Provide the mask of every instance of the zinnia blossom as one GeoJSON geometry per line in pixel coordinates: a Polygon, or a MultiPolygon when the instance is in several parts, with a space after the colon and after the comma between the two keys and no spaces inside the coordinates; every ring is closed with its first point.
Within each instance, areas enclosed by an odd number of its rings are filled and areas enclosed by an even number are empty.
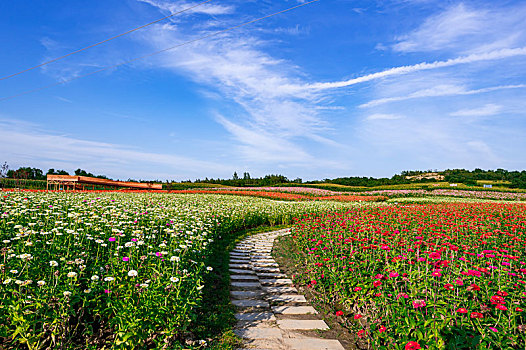
{"type": "Polygon", "coordinates": [[[409,341],[405,346],[405,350],[414,350],[421,349],[421,348],[420,344],[414,341],[409,341]]]}

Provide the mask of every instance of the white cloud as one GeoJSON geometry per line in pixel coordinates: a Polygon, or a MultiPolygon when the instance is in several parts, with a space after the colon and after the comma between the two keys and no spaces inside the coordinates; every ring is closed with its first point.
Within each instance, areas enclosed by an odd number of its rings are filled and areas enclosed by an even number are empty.
{"type": "MultiPolygon", "coordinates": [[[[160,9],[171,13],[175,13],[196,5],[203,1],[190,2],[184,1],[180,1],[174,2],[167,0],[137,0],[143,2],[160,9]]],[[[187,13],[198,13],[212,15],[221,15],[233,13],[234,9],[232,6],[226,6],[215,4],[210,2],[196,7],[187,13]]]]}
{"type": "Polygon", "coordinates": [[[375,99],[359,106],[362,108],[366,108],[380,105],[388,103],[420,98],[450,96],[459,96],[472,95],[496,91],[511,89],[526,88],[526,85],[522,84],[512,85],[504,85],[478,89],[468,90],[463,86],[443,84],[430,88],[419,90],[408,95],[404,96],[399,96],[375,99]]]}
{"type": "MultiPolygon", "coordinates": [[[[305,138],[326,144],[335,143],[318,134],[327,130],[327,124],[320,116],[318,106],[321,97],[315,92],[296,88],[305,85],[301,72],[292,64],[269,54],[266,48],[271,44],[255,36],[254,31],[246,31],[240,29],[233,33],[224,33],[217,37],[187,45],[184,50],[172,50],[157,58],[156,65],[186,76],[190,79],[213,89],[231,101],[242,107],[245,113],[230,114],[222,111],[222,116],[215,119],[242,145],[241,149],[244,157],[255,161],[260,159],[283,161],[287,149],[292,151],[301,162],[312,157],[297,143],[305,138]],[[272,144],[282,148],[283,152],[272,149],[272,144]],[[252,143],[257,142],[266,151],[262,151],[252,143]]],[[[151,26],[141,39],[156,48],[164,48],[201,35],[207,31],[189,33],[184,26],[173,24],[151,26]]],[[[206,22],[201,24],[201,28],[206,28],[206,22]]]]}
{"type": "Polygon", "coordinates": [[[387,77],[403,75],[414,72],[430,70],[464,64],[486,61],[500,60],[507,58],[526,55],[526,47],[522,47],[518,48],[497,50],[483,53],[472,54],[443,61],[437,61],[430,63],[424,62],[412,65],[396,67],[382,71],[343,81],[310,84],[305,87],[314,90],[321,90],[338,88],[350,86],[387,77]]]}
{"type": "Polygon", "coordinates": [[[168,179],[181,178],[190,174],[194,176],[200,176],[205,173],[219,172],[228,173],[231,168],[224,164],[196,160],[178,155],[147,152],[131,146],[85,140],[63,135],[58,135],[48,132],[37,125],[5,119],[0,119],[0,154],[10,155],[11,159],[6,159],[11,164],[19,162],[19,166],[30,164],[37,167],[48,168],[60,166],[67,169],[85,168],[91,171],[115,177],[125,174],[135,178],[139,177],[153,179],[164,178],[168,179]],[[140,171],[136,169],[150,169],[140,171]]]}
{"type": "Polygon", "coordinates": [[[428,17],[420,27],[409,33],[398,37],[397,43],[392,46],[394,50],[400,52],[411,52],[451,50],[457,52],[469,52],[473,53],[522,46],[526,45],[526,34],[523,23],[526,22],[526,6],[522,5],[517,6],[497,7],[498,3],[485,7],[471,8],[462,3],[451,6],[441,13],[428,17]]]}
{"type": "Polygon", "coordinates": [[[389,114],[379,113],[375,113],[377,114],[372,114],[366,117],[367,120],[391,120],[402,119],[403,117],[402,115],[394,114],[389,114]]]}
{"type": "Polygon", "coordinates": [[[462,109],[455,112],[450,113],[451,116],[464,117],[476,117],[489,116],[497,114],[502,111],[503,107],[499,105],[493,104],[486,104],[485,106],[469,109],[462,109]]]}

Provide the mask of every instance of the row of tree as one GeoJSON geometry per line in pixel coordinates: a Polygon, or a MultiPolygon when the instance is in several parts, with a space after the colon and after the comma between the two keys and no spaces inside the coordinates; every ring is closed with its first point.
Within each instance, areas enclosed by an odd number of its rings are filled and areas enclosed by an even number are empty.
{"type": "MultiPolygon", "coordinates": [[[[212,179],[205,178],[204,180],[200,179],[195,180],[195,183],[202,183],[219,184],[229,186],[241,187],[264,186],[270,186],[280,184],[294,183],[298,184],[302,184],[302,179],[298,178],[293,180],[289,180],[286,176],[277,174],[273,174],[267,175],[263,177],[257,178],[252,178],[248,172],[244,173],[242,179],[238,175],[235,171],[231,179],[212,179]]],[[[189,180],[185,182],[193,182],[189,180]]]]}

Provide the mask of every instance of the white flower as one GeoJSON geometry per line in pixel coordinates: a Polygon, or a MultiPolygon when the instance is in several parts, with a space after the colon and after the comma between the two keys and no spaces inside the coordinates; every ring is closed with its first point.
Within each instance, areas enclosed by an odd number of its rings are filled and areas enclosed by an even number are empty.
{"type": "Polygon", "coordinates": [[[97,275],[93,275],[91,278],[92,281],[98,281],[99,280],[99,276],[97,275]]]}
{"type": "Polygon", "coordinates": [[[204,285],[200,285],[202,286],[198,286],[197,289],[198,290],[200,290],[204,288],[204,285]]]}
{"type": "Polygon", "coordinates": [[[32,259],[32,255],[30,254],[25,253],[23,254],[22,254],[18,257],[21,259],[27,260],[31,260],[32,259]]]}
{"type": "Polygon", "coordinates": [[[71,292],[69,291],[64,291],[63,294],[66,298],[67,297],[71,295],[71,292]]]}
{"type": "Polygon", "coordinates": [[[179,280],[179,278],[175,277],[170,277],[170,281],[174,283],[178,282],[179,280]]]}
{"type": "Polygon", "coordinates": [[[47,283],[45,281],[39,280],[41,281],[37,281],[37,285],[39,286],[43,286],[47,283]]]}
{"type": "Polygon", "coordinates": [[[105,242],[104,241],[100,239],[96,239],[95,242],[98,244],[105,242]]]}
{"type": "Polygon", "coordinates": [[[84,293],[90,293],[91,291],[91,289],[86,289],[85,288],[84,293]]]}
{"type": "Polygon", "coordinates": [[[112,281],[115,279],[112,277],[106,277],[105,276],[104,281],[110,282],[108,281],[112,281]]]}
{"type": "Polygon", "coordinates": [[[77,276],[77,273],[75,272],[69,272],[67,275],[67,277],[72,278],[77,276]]]}
{"type": "Polygon", "coordinates": [[[20,280],[19,280],[15,280],[15,283],[19,285],[20,285],[24,282],[20,280]]]}
{"type": "Polygon", "coordinates": [[[209,271],[212,271],[214,269],[210,266],[209,265],[206,269],[209,271]]]}
{"type": "Polygon", "coordinates": [[[180,257],[174,256],[173,255],[170,259],[171,262],[178,262],[180,261],[180,257]]]}
{"type": "Polygon", "coordinates": [[[58,262],[53,260],[49,262],[50,266],[54,267],[58,266],[58,262]]]}
{"type": "Polygon", "coordinates": [[[10,243],[12,241],[8,240],[3,240],[3,243],[6,244],[10,243]]]}
{"type": "Polygon", "coordinates": [[[13,274],[17,274],[18,272],[18,270],[11,270],[9,271],[13,274]]]}
{"type": "Polygon", "coordinates": [[[4,279],[3,284],[5,284],[5,285],[10,283],[10,282],[13,280],[9,278],[5,280],[4,279]]]}
{"type": "Polygon", "coordinates": [[[137,276],[138,272],[135,270],[131,270],[128,272],[128,276],[131,277],[133,277],[137,276]]]}
{"type": "Polygon", "coordinates": [[[140,283],[140,287],[145,288],[146,288],[150,285],[146,283],[142,283],[141,285],[140,283]]]}

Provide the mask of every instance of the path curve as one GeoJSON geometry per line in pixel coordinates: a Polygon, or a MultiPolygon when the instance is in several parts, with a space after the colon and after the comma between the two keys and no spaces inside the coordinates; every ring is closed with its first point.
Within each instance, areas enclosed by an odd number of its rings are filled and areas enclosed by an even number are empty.
{"type": "Polygon", "coordinates": [[[230,253],[231,293],[232,302],[240,311],[235,315],[238,321],[234,332],[244,340],[244,349],[279,350],[345,350],[338,340],[311,337],[300,333],[301,330],[323,330],[329,328],[325,322],[317,317],[317,311],[309,305],[303,295],[299,295],[297,289],[292,286],[292,282],[279,268],[271,254],[274,241],[277,237],[291,234],[289,229],[256,234],[241,240],[230,253]]]}

